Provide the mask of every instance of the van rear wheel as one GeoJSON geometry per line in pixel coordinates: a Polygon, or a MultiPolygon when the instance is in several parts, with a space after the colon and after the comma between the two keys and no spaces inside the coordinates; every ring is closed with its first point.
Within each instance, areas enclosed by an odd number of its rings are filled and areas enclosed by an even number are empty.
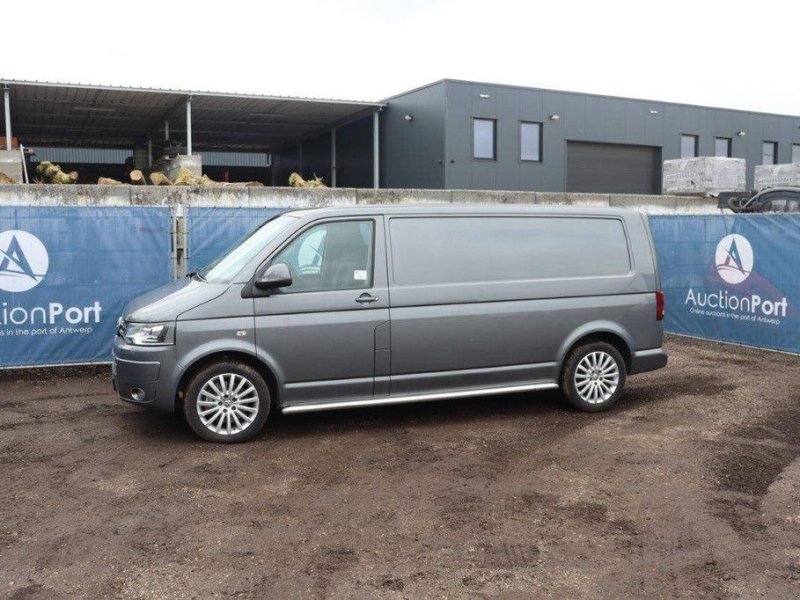
{"type": "Polygon", "coordinates": [[[572,351],[566,361],[562,370],[560,385],[562,392],[570,404],[581,410],[589,412],[597,412],[608,409],[617,402],[625,384],[626,372],[624,360],[616,348],[605,342],[594,342],[580,346],[572,351]]]}
{"type": "Polygon", "coordinates": [[[261,430],[267,419],[271,401],[268,387],[262,376],[254,369],[247,364],[236,361],[225,361],[212,364],[199,371],[191,380],[187,388],[184,403],[184,414],[189,425],[199,437],[211,442],[234,443],[249,440],[261,430]]]}

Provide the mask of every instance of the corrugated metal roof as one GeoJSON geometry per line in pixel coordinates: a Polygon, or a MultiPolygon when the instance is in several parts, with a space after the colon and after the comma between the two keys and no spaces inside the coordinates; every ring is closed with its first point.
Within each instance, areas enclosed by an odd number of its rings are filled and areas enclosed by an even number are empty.
{"type": "Polygon", "coordinates": [[[26,85],[43,87],[71,88],[89,90],[127,92],[149,92],[178,95],[207,96],[261,99],[288,100],[294,101],[342,103],[380,107],[386,106],[382,101],[372,101],[348,99],[339,99],[316,97],[308,97],[229,92],[209,90],[191,90],[171,88],[158,88],[135,86],[123,86],[67,82],[53,82],[33,80],[17,80],[0,78],[0,85],[26,85]]]}
{"type": "Polygon", "coordinates": [[[164,122],[169,121],[170,139],[178,141],[185,141],[185,103],[191,97],[193,146],[195,150],[230,150],[266,152],[309,136],[331,127],[369,114],[381,108],[382,103],[195,91],[167,90],[37,82],[4,81],[10,87],[13,134],[26,146],[131,147],[142,144],[148,137],[155,140],[163,139],[164,122]]]}

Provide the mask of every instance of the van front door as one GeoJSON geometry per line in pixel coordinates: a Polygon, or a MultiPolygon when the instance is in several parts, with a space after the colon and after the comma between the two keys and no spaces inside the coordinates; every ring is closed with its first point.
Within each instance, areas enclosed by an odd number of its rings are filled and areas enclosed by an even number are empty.
{"type": "Polygon", "coordinates": [[[388,334],[389,309],[383,218],[372,217],[351,217],[314,223],[300,232],[271,259],[270,264],[286,263],[293,279],[291,285],[254,300],[257,351],[275,368],[283,384],[281,406],[372,398],[376,374],[389,379],[388,334]],[[385,354],[385,360],[376,359],[385,354]]]}

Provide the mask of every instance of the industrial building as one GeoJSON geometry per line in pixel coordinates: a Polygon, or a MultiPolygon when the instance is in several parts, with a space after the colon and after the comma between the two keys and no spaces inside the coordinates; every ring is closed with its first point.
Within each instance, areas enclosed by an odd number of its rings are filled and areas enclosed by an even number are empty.
{"type": "Polygon", "coordinates": [[[699,156],[727,156],[747,159],[747,185],[752,186],[755,165],[800,162],[800,117],[445,79],[378,102],[328,100],[14,81],[5,82],[7,148],[12,148],[14,138],[31,150],[30,161],[53,160],[92,178],[99,173],[122,179],[127,168],[148,168],[162,154],[201,154],[204,172],[219,180],[258,180],[269,185],[286,185],[290,172],[321,176],[329,185],[341,187],[513,190],[660,194],[663,160],[699,156]]]}

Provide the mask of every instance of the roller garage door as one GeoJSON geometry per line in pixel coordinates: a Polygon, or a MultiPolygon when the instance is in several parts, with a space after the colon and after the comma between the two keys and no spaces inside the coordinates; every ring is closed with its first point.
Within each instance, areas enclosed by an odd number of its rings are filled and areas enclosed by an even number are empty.
{"type": "Polygon", "coordinates": [[[661,149],[658,147],[567,141],[567,180],[566,191],[571,192],[648,194],[659,194],[661,185],[661,149]]]}

